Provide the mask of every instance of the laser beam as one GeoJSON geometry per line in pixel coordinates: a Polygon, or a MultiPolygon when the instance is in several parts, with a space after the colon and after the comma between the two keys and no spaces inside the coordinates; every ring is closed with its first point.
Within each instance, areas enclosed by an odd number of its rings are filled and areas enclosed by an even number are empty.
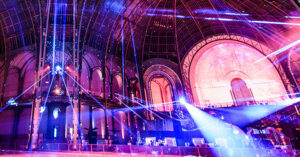
{"type": "Polygon", "coordinates": [[[55,60],[56,44],[56,34],[57,18],[57,8],[56,3],[57,5],[57,0],[55,0],[54,3],[54,16],[53,31],[53,44],[52,49],[53,47],[52,54],[52,71],[54,74],[55,70],[54,72],[55,66],[55,60]]]}
{"type": "Polygon", "coordinates": [[[293,47],[298,45],[299,43],[300,45],[300,40],[298,40],[285,46],[277,50],[262,58],[254,62],[257,63],[269,57],[277,55],[293,47]]]}
{"type": "Polygon", "coordinates": [[[163,119],[163,118],[148,108],[151,106],[153,107],[153,105],[150,105],[146,106],[141,103],[137,101],[132,100],[128,97],[121,95],[117,93],[115,94],[119,96],[120,96],[127,100],[137,104],[141,106],[145,109],[149,111],[156,116],[161,119],[163,119]]]}
{"type": "Polygon", "coordinates": [[[146,123],[147,123],[145,119],[143,118],[137,113],[133,110],[121,100],[118,98],[114,98],[118,100],[119,100],[122,104],[130,110],[137,116],[141,119],[146,123]]]}
{"type": "MultiPolygon", "coordinates": [[[[79,83],[70,75],[66,72],[65,73],[80,87],[82,88],[80,89],[83,89],[85,93],[86,93],[100,106],[104,109],[105,109],[107,108],[103,105],[94,97],[79,83]]],[[[136,138],[136,135],[133,133],[132,132],[128,127],[125,126],[127,125],[125,125],[117,118],[110,113],[108,111],[108,115],[109,113],[112,117],[113,118],[122,126],[133,136],[136,138]]]]}
{"type": "Polygon", "coordinates": [[[48,75],[52,72],[49,72],[46,74],[37,81],[32,85],[25,90],[18,96],[14,99],[14,101],[18,99],[19,98],[34,86],[42,80],[48,75]]]}
{"type": "MultiPolygon", "coordinates": [[[[38,131],[40,126],[40,123],[42,119],[45,108],[48,98],[52,85],[53,81],[55,77],[53,76],[48,90],[45,100],[43,104],[40,109],[41,116],[39,118],[37,126],[38,129],[33,133],[37,134],[38,131]]],[[[36,140],[37,136],[35,136],[34,136],[32,141],[31,139],[30,149],[30,151],[33,145],[36,140]]]]}
{"type": "Polygon", "coordinates": [[[124,19],[123,15],[124,16],[122,13],[121,21],[122,25],[121,30],[121,35],[122,51],[122,79],[123,89],[123,93],[121,94],[125,95],[125,61],[124,46],[124,21],[123,17],[124,19]]]}
{"type": "Polygon", "coordinates": [[[139,70],[138,67],[136,54],[136,50],[134,36],[132,26],[132,25],[133,24],[129,23],[130,24],[131,34],[133,46],[134,55],[135,59],[136,68],[138,81],[139,85],[139,89],[140,95],[142,94],[140,80],[139,70]]]}
{"type": "Polygon", "coordinates": [[[51,83],[50,83],[48,91],[44,102],[42,107],[45,107],[50,93],[52,87],[53,81],[55,77],[53,76],[51,80],[51,83]]]}
{"type": "MultiPolygon", "coordinates": [[[[74,110],[74,106],[70,97],[69,90],[68,92],[67,86],[63,77],[62,76],[63,83],[65,87],[69,102],[73,111],[73,114],[75,114],[74,110]]],[[[82,129],[80,123],[79,125],[79,121],[76,115],[75,116],[74,115],[75,119],[78,123],[77,128],[79,128],[80,134],[81,135],[82,135],[82,129]]],[[[86,143],[83,141],[85,141],[83,137],[82,136],[80,136],[82,141],[84,142],[82,143],[86,143]]],[[[85,144],[85,148],[87,151],[87,147],[85,144]]]]}

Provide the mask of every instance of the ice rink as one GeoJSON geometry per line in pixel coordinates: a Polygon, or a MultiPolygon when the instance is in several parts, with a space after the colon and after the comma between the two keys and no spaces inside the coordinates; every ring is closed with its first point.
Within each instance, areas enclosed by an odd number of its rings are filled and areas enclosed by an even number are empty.
{"type": "Polygon", "coordinates": [[[78,156],[89,157],[97,156],[98,157],[120,157],[118,156],[126,157],[130,157],[134,156],[138,157],[155,156],[174,157],[176,156],[168,155],[156,155],[142,154],[138,154],[120,153],[98,153],[80,152],[7,152],[9,153],[1,154],[0,155],[2,157],[74,157],[78,156]]]}

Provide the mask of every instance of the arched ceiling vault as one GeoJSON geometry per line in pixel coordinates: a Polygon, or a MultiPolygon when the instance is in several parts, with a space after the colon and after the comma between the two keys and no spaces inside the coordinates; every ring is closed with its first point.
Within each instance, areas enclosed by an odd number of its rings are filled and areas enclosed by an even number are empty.
{"type": "MultiPolygon", "coordinates": [[[[268,0],[164,0],[155,0],[151,1],[145,0],[81,0],[77,2],[76,22],[79,28],[79,22],[82,14],[81,32],[80,37],[81,49],[86,46],[98,49],[100,53],[112,53],[116,56],[121,57],[122,51],[122,47],[121,40],[123,27],[124,33],[124,47],[127,60],[134,61],[133,54],[130,23],[134,31],[135,45],[139,59],[145,60],[153,58],[167,58],[173,61],[177,62],[177,49],[181,58],[193,46],[200,41],[217,34],[239,34],[268,44],[272,42],[274,32],[280,33],[292,28],[292,26],[278,25],[255,23],[248,23],[244,20],[260,21],[289,22],[286,17],[293,16],[299,16],[297,9],[291,1],[287,0],[278,1],[268,0]]],[[[46,8],[47,1],[54,5],[54,0],[39,0],[34,1],[24,0],[0,0],[0,30],[2,40],[0,40],[0,56],[3,56],[5,48],[9,51],[31,45],[39,45],[39,16],[44,17],[46,8]],[[39,6],[42,9],[42,13],[39,12],[39,6]]],[[[66,13],[67,18],[72,18],[72,0],[63,0],[68,5],[66,13]]],[[[278,43],[274,42],[275,47],[279,47],[289,41],[279,35],[279,38],[282,38],[282,42],[278,43]]],[[[68,29],[73,25],[67,25],[68,29]]],[[[68,37],[71,33],[66,33],[68,37]]]]}

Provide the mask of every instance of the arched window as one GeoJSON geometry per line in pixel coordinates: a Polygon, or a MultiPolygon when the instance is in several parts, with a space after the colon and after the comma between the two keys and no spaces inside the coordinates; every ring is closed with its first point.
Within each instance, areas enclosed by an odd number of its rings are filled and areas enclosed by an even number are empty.
{"type": "Polygon", "coordinates": [[[20,73],[19,69],[15,68],[9,68],[8,73],[7,80],[5,84],[5,90],[4,97],[8,99],[12,97],[14,97],[18,95],[19,79],[20,73]]]}
{"type": "Polygon", "coordinates": [[[137,79],[133,80],[131,80],[130,83],[129,93],[129,97],[132,99],[136,99],[136,98],[140,99],[140,89],[139,84],[137,79]]]}
{"type": "Polygon", "coordinates": [[[197,105],[224,106],[233,105],[235,100],[234,95],[237,99],[254,98],[256,102],[279,102],[286,98],[287,93],[279,72],[269,59],[261,59],[266,57],[261,52],[254,48],[241,42],[236,41],[220,40],[206,45],[196,52],[193,59],[190,63],[189,71],[190,86],[192,91],[194,102],[197,105]],[[234,79],[239,78],[241,79],[234,79]]]}
{"type": "Polygon", "coordinates": [[[291,75],[293,78],[299,90],[300,88],[300,59],[300,51],[295,47],[296,48],[292,48],[289,53],[288,60],[288,65],[291,75]]]}
{"type": "Polygon", "coordinates": [[[25,94],[26,95],[32,95],[34,91],[34,88],[31,88],[30,87],[35,81],[35,77],[33,77],[35,74],[35,60],[31,61],[27,64],[25,69],[23,73],[24,80],[23,81],[23,91],[29,88],[30,88],[25,94]]]}
{"type": "Polygon", "coordinates": [[[173,98],[172,100],[173,94],[172,87],[170,83],[165,77],[158,75],[154,77],[153,77],[150,82],[151,98],[152,103],[154,106],[154,110],[157,111],[166,112],[173,111],[173,102],[172,104],[173,98]]]}
{"type": "Polygon", "coordinates": [[[94,96],[104,98],[104,90],[106,93],[106,98],[108,98],[110,93],[110,78],[109,73],[107,69],[105,69],[105,82],[107,82],[104,85],[104,71],[103,73],[102,68],[96,68],[92,73],[92,77],[90,86],[91,92],[94,96]],[[103,86],[105,85],[105,89],[103,86]]]}
{"type": "Polygon", "coordinates": [[[234,78],[231,82],[231,88],[233,100],[236,104],[237,105],[246,105],[248,102],[249,104],[253,103],[253,97],[250,90],[247,86],[246,82],[243,80],[239,78],[234,78]]]}
{"type": "Polygon", "coordinates": [[[94,70],[92,74],[91,87],[91,91],[93,95],[103,97],[103,75],[101,71],[99,70],[101,69],[97,69],[95,70],[94,70]]]}
{"type": "Polygon", "coordinates": [[[122,80],[123,82],[121,74],[115,74],[117,75],[113,76],[112,81],[112,90],[111,88],[112,92],[111,90],[112,97],[114,102],[118,103],[121,102],[117,99],[120,99],[118,98],[123,99],[118,96],[121,95],[123,95],[123,85],[122,80]]]}

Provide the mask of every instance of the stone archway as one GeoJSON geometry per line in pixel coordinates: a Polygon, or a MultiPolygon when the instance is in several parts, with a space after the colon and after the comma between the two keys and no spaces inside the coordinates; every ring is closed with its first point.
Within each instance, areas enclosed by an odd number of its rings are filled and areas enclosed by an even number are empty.
{"type": "Polygon", "coordinates": [[[268,97],[273,97],[276,95],[281,95],[272,101],[279,100],[288,98],[287,93],[293,93],[290,83],[281,65],[279,64],[271,64],[277,61],[276,57],[265,58],[262,62],[254,62],[273,52],[262,44],[250,39],[240,36],[234,35],[230,36],[226,35],[221,35],[212,37],[208,40],[199,43],[187,53],[183,60],[182,66],[183,72],[183,78],[188,98],[197,105],[213,105],[218,106],[222,105],[228,106],[229,102],[232,106],[232,95],[230,95],[230,81],[234,78],[242,78],[253,91],[254,98],[259,97],[258,100],[262,101],[268,97]],[[269,91],[268,89],[269,95],[264,95],[262,99],[259,95],[263,88],[258,88],[259,84],[264,82],[265,84],[273,82],[272,86],[265,86],[268,87],[273,87],[269,91]],[[269,68],[271,72],[265,70],[268,74],[260,71],[261,76],[255,73],[263,68],[264,69],[269,68]],[[262,76],[264,80],[259,80],[262,76]],[[278,92],[276,88],[281,89],[278,92]],[[255,84],[256,88],[252,88],[255,84]],[[225,83],[224,80],[228,80],[225,83]],[[211,89],[209,92],[208,88],[211,89]]]}

